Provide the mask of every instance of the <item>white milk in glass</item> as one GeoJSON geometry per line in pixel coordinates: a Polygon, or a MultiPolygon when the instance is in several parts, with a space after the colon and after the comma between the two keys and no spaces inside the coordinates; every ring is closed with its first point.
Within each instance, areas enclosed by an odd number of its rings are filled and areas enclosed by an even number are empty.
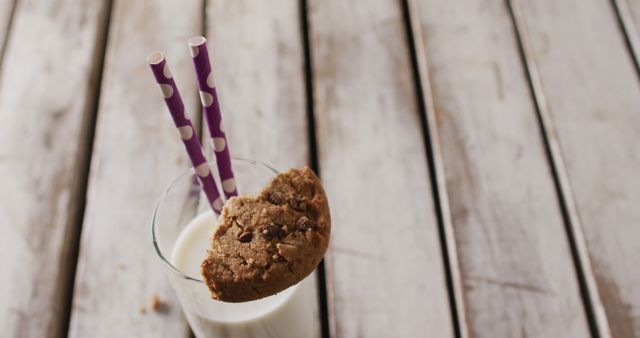
{"type": "Polygon", "coordinates": [[[207,211],[194,218],[182,231],[174,245],[171,256],[171,264],[184,274],[195,280],[187,280],[173,275],[169,276],[178,294],[196,336],[200,338],[211,337],[291,337],[301,338],[318,336],[317,311],[314,299],[314,284],[311,276],[294,286],[275,295],[254,301],[241,303],[228,303],[212,300],[200,274],[200,267],[209,246],[209,241],[217,222],[213,212],[207,211]]]}

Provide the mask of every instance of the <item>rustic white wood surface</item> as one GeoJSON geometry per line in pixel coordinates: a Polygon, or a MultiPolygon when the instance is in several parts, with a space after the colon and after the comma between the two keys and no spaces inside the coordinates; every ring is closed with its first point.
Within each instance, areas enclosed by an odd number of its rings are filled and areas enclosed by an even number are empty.
{"type": "Polygon", "coordinates": [[[614,12],[609,3],[591,0],[569,1],[559,2],[543,0],[534,2],[521,1],[526,25],[531,37],[531,53],[539,72],[541,85],[550,115],[554,124],[592,261],[594,273],[610,325],[612,337],[636,337],[640,335],[640,271],[638,267],[640,229],[638,225],[640,218],[640,182],[637,178],[640,165],[640,85],[630,52],[627,48],[614,12]],[[569,16],[562,14],[571,11],[569,16]]]}
{"type": "Polygon", "coordinates": [[[469,330],[472,337],[588,337],[589,330],[583,309],[570,250],[539,128],[534,107],[506,3],[502,1],[475,2],[430,0],[419,2],[417,7],[421,23],[429,74],[430,81],[447,182],[447,186],[464,285],[469,330]]]}
{"type": "Polygon", "coordinates": [[[0,182],[2,189],[0,196],[0,322],[3,329],[2,337],[61,337],[64,333],[70,288],[70,278],[75,259],[73,255],[74,239],[77,235],[79,209],[84,189],[82,185],[83,165],[88,154],[87,133],[94,100],[95,80],[98,73],[96,59],[100,58],[102,43],[99,38],[102,34],[106,17],[106,1],[59,1],[55,2],[21,0],[16,11],[12,34],[20,38],[11,39],[6,49],[0,80],[0,182]]]}
{"type": "Polygon", "coordinates": [[[464,285],[461,275],[459,257],[447,187],[446,175],[444,167],[443,150],[441,146],[433,95],[431,86],[421,23],[417,7],[417,0],[406,0],[406,14],[414,52],[415,70],[420,86],[419,90],[422,100],[426,126],[424,132],[428,140],[431,155],[429,159],[432,163],[434,191],[434,199],[438,200],[437,206],[440,217],[443,245],[446,249],[446,257],[448,264],[448,279],[451,305],[455,320],[457,338],[469,338],[469,324],[467,318],[466,303],[464,297],[464,285]]]}
{"type": "Polygon", "coordinates": [[[399,1],[383,0],[365,2],[329,1],[310,1],[309,13],[314,80],[314,106],[317,125],[320,170],[331,204],[333,225],[327,275],[333,337],[410,337],[428,335],[435,337],[453,337],[442,255],[430,184],[407,38],[399,1]]]}
{"type": "MultiPolygon", "coordinates": [[[[320,172],[331,203],[334,228],[326,267],[331,337],[454,337],[451,309],[458,310],[459,337],[586,337],[590,334],[549,161],[533,101],[537,101],[580,258],[600,337],[640,337],[640,275],[636,261],[640,254],[640,179],[640,80],[632,58],[640,58],[640,0],[489,1],[408,0],[419,67],[412,65],[402,0],[349,1],[309,0],[310,46],[312,55],[314,103],[320,172]],[[440,208],[456,303],[450,305],[434,199],[441,199],[440,208]],[[431,143],[438,194],[434,197],[424,141],[431,143]],[[423,95],[430,139],[422,130],[418,95],[423,95]],[[506,3],[517,6],[518,38],[506,3]],[[416,70],[422,86],[414,86],[416,70]],[[517,43],[524,43],[523,61],[517,43]]],[[[187,337],[189,328],[150,241],[149,220],[154,203],[169,180],[190,166],[145,60],[150,51],[164,51],[194,122],[200,115],[187,37],[204,33],[207,37],[232,156],[258,159],[282,170],[311,163],[304,71],[301,0],[114,1],[110,17],[109,0],[87,1],[0,0],[0,219],[0,323],[5,337],[65,337],[95,337],[187,337]],[[107,18],[111,18],[101,93],[97,91],[107,18]],[[148,307],[153,293],[158,294],[168,310],[156,313],[148,307]],[[98,98],[95,146],[89,143],[98,98]],[[79,263],[72,296],[71,289],[76,257],[79,263]],[[88,185],[84,183],[89,158],[92,162],[88,185]],[[79,258],[74,253],[82,226],[79,258]]],[[[308,289],[316,319],[310,330],[321,336],[317,292],[308,289]]]]}
{"type": "MultiPolygon", "coordinates": [[[[289,168],[308,165],[310,160],[307,122],[303,45],[300,17],[299,0],[279,0],[266,2],[262,0],[225,0],[208,2],[206,21],[208,44],[226,132],[232,156],[259,160],[283,171],[289,168]]],[[[309,330],[316,337],[320,336],[320,320],[316,287],[316,274],[310,276],[310,283],[305,290],[311,300],[309,309],[315,319],[309,330]]],[[[236,332],[239,337],[248,337],[247,333],[236,332]]]]}
{"type": "Polygon", "coordinates": [[[577,210],[566,167],[557,137],[557,132],[551,119],[547,102],[541,82],[540,74],[534,58],[532,42],[523,11],[519,0],[510,0],[509,4],[521,49],[521,55],[526,66],[532,93],[535,100],[541,128],[545,136],[546,146],[552,163],[552,167],[558,188],[559,202],[563,205],[566,225],[574,250],[574,262],[580,278],[583,301],[587,315],[590,321],[593,334],[598,337],[607,338],[611,337],[611,331],[593,270],[593,265],[587,246],[582,224],[577,210]]]}
{"type": "Polygon", "coordinates": [[[200,34],[202,30],[202,5],[200,1],[180,2],[160,1],[147,2],[116,0],[113,6],[91,168],[87,194],[88,199],[83,228],[69,337],[181,337],[186,333],[187,327],[180,306],[166,277],[164,268],[151,245],[150,219],[154,204],[168,182],[189,167],[188,159],[146,62],[147,55],[156,50],[163,51],[170,65],[170,69],[180,88],[186,107],[195,122],[199,113],[190,107],[196,107],[195,83],[187,41],[190,36],[200,34]],[[153,292],[166,304],[167,312],[159,313],[148,309],[153,292]],[[144,314],[139,311],[140,306],[146,306],[147,310],[144,314]]]}

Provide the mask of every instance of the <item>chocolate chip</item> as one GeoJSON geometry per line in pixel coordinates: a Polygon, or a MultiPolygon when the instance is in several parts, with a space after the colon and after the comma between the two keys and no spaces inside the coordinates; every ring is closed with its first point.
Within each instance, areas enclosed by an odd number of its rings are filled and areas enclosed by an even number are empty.
{"type": "Polygon", "coordinates": [[[251,241],[253,236],[253,233],[251,232],[243,232],[238,238],[239,241],[243,243],[247,243],[251,241]]]}
{"type": "Polygon", "coordinates": [[[276,253],[272,256],[272,260],[276,262],[286,262],[286,259],[282,256],[276,253]]]}
{"type": "Polygon", "coordinates": [[[260,231],[267,240],[269,240],[273,238],[278,236],[280,231],[281,230],[279,226],[275,224],[270,224],[259,227],[260,231]]]}
{"type": "Polygon", "coordinates": [[[273,204],[283,204],[285,200],[285,199],[282,193],[275,191],[276,192],[271,192],[268,196],[268,201],[273,204]]]}
{"type": "Polygon", "coordinates": [[[313,228],[314,226],[311,220],[304,216],[301,216],[296,222],[296,227],[297,231],[301,231],[303,232],[313,228]]]}
{"type": "Polygon", "coordinates": [[[289,206],[295,210],[301,211],[305,211],[307,206],[305,201],[304,200],[304,199],[299,196],[296,195],[289,200],[289,206]]]}

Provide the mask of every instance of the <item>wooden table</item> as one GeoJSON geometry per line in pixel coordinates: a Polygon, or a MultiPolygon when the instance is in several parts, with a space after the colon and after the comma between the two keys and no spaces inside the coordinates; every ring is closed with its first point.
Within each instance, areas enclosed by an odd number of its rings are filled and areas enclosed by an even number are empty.
{"type": "Polygon", "coordinates": [[[332,245],[318,276],[317,337],[640,337],[640,0],[370,0],[210,0],[172,1],[76,0],[1,0],[0,5],[0,320],[4,337],[183,337],[190,332],[150,242],[149,219],[154,204],[167,182],[189,165],[144,59],[151,51],[162,50],[168,58],[194,121],[201,120],[186,38],[207,35],[232,154],[261,160],[281,169],[308,164],[319,172],[329,196],[333,219],[332,245]],[[147,309],[154,292],[166,303],[165,313],[147,309]]]}

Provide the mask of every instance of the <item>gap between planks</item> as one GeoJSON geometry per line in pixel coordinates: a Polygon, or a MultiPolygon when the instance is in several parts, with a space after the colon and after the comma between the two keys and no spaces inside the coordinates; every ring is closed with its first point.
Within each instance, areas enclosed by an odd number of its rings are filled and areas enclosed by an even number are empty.
{"type": "MultiPolygon", "coordinates": [[[[299,13],[303,52],[303,57],[306,105],[308,136],[309,157],[308,161],[312,170],[321,178],[317,149],[316,127],[314,111],[313,82],[313,71],[311,55],[311,46],[309,33],[308,0],[299,0],[299,13]]],[[[325,256],[316,269],[317,273],[317,291],[320,319],[321,337],[324,338],[336,337],[334,312],[329,310],[328,303],[329,305],[328,297],[332,294],[331,287],[327,282],[327,270],[325,266],[330,264],[328,256],[325,256]]]]}
{"type": "MultiPolygon", "coordinates": [[[[175,135],[170,123],[162,118],[166,112],[163,101],[153,94],[146,98],[135,94],[156,88],[145,61],[148,51],[159,48],[171,54],[179,48],[183,56],[175,60],[190,61],[187,47],[172,47],[176,41],[184,43],[189,36],[200,32],[201,26],[197,20],[162,21],[173,9],[170,5],[144,6],[126,5],[133,3],[116,0],[112,6],[99,107],[82,233],[69,335],[74,337],[95,336],[129,336],[138,331],[138,336],[160,336],[186,337],[187,327],[176,299],[162,270],[154,269],[149,263],[161,264],[151,247],[138,245],[149,244],[148,212],[155,203],[147,197],[155,199],[160,195],[164,180],[186,170],[186,163],[180,155],[184,154],[180,144],[172,139],[175,135]],[[163,313],[146,314],[136,309],[147,302],[152,291],[158,293],[166,305],[163,313]],[[118,278],[105,277],[100,273],[106,267],[118,271],[118,278]],[[131,208],[127,200],[133,198],[146,205],[142,208],[131,208]],[[146,13],[153,13],[152,20],[146,21],[144,26],[135,26],[146,13]],[[168,159],[157,171],[152,160],[168,159]],[[130,236],[115,236],[113,230],[130,232],[130,236]],[[128,55],[131,62],[120,63],[121,55],[128,55]],[[146,173],[155,180],[139,181],[146,173]],[[128,179],[142,184],[133,189],[128,179]],[[134,27],[137,34],[126,34],[134,27]],[[163,114],[155,116],[144,112],[163,114]],[[113,185],[114,178],[119,184],[113,185]],[[176,35],[185,39],[175,39],[176,35]]],[[[175,62],[171,73],[179,79],[185,72],[184,62],[175,62]]],[[[199,4],[183,7],[185,15],[199,12],[199,4]]],[[[187,102],[189,109],[194,106],[187,102]]]]}
{"type": "Polygon", "coordinates": [[[65,274],[67,279],[65,287],[66,298],[60,316],[62,322],[59,337],[67,337],[69,332],[76,275],[82,229],[87,199],[87,190],[91,164],[92,154],[102,83],[110,23],[114,0],[106,0],[105,8],[104,21],[97,33],[96,50],[93,54],[97,56],[96,64],[91,77],[94,87],[93,91],[87,93],[90,97],[85,108],[89,113],[84,115],[83,127],[80,141],[84,144],[79,147],[78,165],[77,163],[79,177],[71,199],[76,200],[77,204],[71,215],[71,231],[69,231],[68,246],[68,257],[69,261],[68,270],[65,274]]]}
{"type": "Polygon", "coordinates": [[[531,94],[534,100],[538,121],[555,186],[562,215],[564,221],[575,266],[583,302],[591,332],[594,337],[611,338],[611,332],[592,268],[582,227],[576,207],[574,197],[557,137],[557,133],[551,119],[545,95],[542,88],[540,75],[533,57],[531,43],[524,16],[521,9],[519,0],[507,0],[510,16],[515,30],[520,56],[525,68],[531,94]]]}
{"type": "Polygon", "coordinates": [[[454,333],[457,338],[470,338],[470,333],[466,315],[466,309],[456,241],[452,220],[446,183],[446,179],[438,132],[433,98],[429,76],[428,63],[419,20],[417,16],[416,0],[403,0],[402,3],[409,46],[411,54],[419,108],[430,175],[432,186],[434,202],[439,229],[443,260],[447,281],[454,333]]]}
{"type": "Polygon", "coordinates": [[[630,53],[637,73],[640,75],[640,36],[638,35],[638,31],[631,14],[631,11],[626,0],[610,0],[620,27],[621,32],[624,36],[625,42],[630,53]]]}

